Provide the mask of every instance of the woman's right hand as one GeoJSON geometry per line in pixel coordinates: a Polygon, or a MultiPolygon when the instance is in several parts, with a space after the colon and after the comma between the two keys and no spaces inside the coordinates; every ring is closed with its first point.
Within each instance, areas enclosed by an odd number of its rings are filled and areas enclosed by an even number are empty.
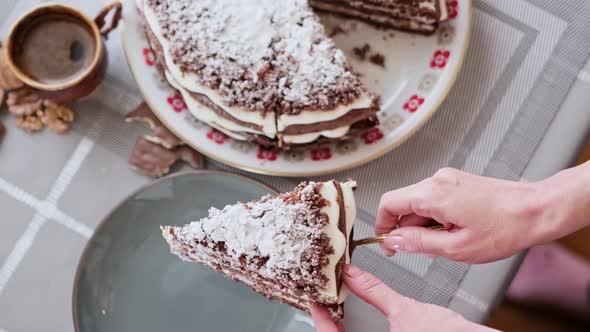
{"type": "Polygon", "coordinates": [[[566,217],[568,209],[557,204],[560,200],[555,180],[535,183],[520,183],[478,176],[451,169],[442,169],[430,178],[414,185],[387,193],[382,196],[376,220],[376,234],[390,233],[390,237],[386,239],[382,245],[387,254],[392,255],[396,252],[411,252],[447,257],[454,260],[471,263],[484,263],[508,257],[523,249],[539,243],[549,241],[558,234],[559,225],[566,217]],[[437,231],[426,228],[433,220],[445,226],[448,231],[437,231]]]}

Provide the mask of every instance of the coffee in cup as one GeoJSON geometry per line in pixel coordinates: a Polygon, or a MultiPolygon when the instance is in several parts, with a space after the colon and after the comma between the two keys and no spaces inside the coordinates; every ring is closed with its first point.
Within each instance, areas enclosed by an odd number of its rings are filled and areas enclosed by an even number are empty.
{"type": "Polygon", "coordinates": [[[120,2],[114,2],[103,8],[97,17],[93,20],[77,10],[71,7],[59,4],[42,5],[33,9],[21,17],[14,25],[9,35],[6,48],[8,64],[17,77],[43,97],[52,99],[58,102],[69,102],[88,95],[94,91],[105,75],[108,61],[106,48],[103,40],[116,26],[121,17],[122,6],[120,2]],[[110,11],[114,11],[113,19],[110,25],[106,25],[105,18],[110,11]]]}
{"type": "Polygon", "coordinates": [[[91,30],[78,18],[69,15],[55,14],[51,14],[35,18],[16,38],[12,51],[16,64],[24,74],[43,84],[62,84],[75,80],[85,74],[91,67],[96,50],[96,43],[91,30]]]}

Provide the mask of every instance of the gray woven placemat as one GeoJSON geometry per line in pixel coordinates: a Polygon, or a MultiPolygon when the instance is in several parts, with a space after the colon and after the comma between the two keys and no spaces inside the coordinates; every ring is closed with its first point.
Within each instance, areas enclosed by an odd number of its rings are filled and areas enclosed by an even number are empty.
{"type": "MultiPolygon", "coordinates": [[[[375,213],[381,193],[417,182],[431,175],[441,167],[450,166],[481,174],[515,180],[519,179],[590,54],[590,3],[584,0],[563,2],[547,0],[486,1],[474,0],[472,40],[464,67],[454,88],[438,112],[415,136],[393,152],[364,166],[318,179],[353,177],[359,182],[358,198],[359,218],[356,237],[372,235],[375,213]]],[[[128,71],[120,44],[120,37],[115,33],[108,43],[111,63],[106,81],[91,99],[75,104],[78,116],[71,134],[60,138],[48,133],[30,136],[11,128],[13,121],[5,115],[1,116],[10,129],[6,141],[0,149],[0,211],[8,211],[7,227],[0,235],[0,331],[71,330],[69,318],[69,296],[74,267],[83,245],[98,222],[117,201],[149,180],[126,169],[126,162],[136,137],[147,131],[141,125],[123,123],[122,115],[140,102],[141,97],[128,71]],[[38,274],[46,274],[55,280],[55,286],[49,288],[33,279],[38,274]],[[31,322],[31,312],[39,318],[31,322]]],[[[414,255],[398,255],[393,259],[385,258],[375,246],[357,250],[353,261],[372,272],[398,291],[420,300],[446,306],[455,295],[470,266],[441,259],[432,260],[414,255]]],[[[9,22],[37,0],[0,0],[0,36],[4,36],[9,22]]],[[[300,180],[253,175],[209,160],[209,167],[250,175],[280,190],[289,190],[300,180]]],[[[90,15],[97,12],[102,2],[71,0],[66,2],[81,8],[90,15]]]]}

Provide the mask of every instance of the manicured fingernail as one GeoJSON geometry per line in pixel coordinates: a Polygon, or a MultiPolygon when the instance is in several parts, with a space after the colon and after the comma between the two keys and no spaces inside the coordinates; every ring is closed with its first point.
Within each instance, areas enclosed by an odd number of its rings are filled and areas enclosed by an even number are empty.
{"type": "Polygon", "coordinates": [[[398,236],[390,236],[392,237],[387,237],[383,242],[384,246],[397,252],[401,252],[406,251],[404,240],[402,237],[398,236]]]}
{"type": "Polygon", "coordinates": [[[379,246],[383,251],[385,255],[390,257],[394,255],[395,253],[395,251],[387,247],[382,243],[379,246]]]}
{"type": "Polygon", "coordinates": [[[343,272],[350,277],[354,277],[362,273],[362,270],[361,270],[357,267],[355,265],[349,264],[345,264],[343,267],[343,272]]]}

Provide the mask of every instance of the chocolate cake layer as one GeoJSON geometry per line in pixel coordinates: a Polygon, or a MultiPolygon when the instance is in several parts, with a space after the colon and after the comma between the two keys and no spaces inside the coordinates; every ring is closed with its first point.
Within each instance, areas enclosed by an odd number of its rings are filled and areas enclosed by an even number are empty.
{"type": "Polygon", "coordinates": [[[364,109],[358,109],[352,110],[341,117],[331,121],[321,122],[310,124],[290,125],[283,130],[281,134],[288,135],[295,135],[319,132],[338,128],[351,125],[374,116],[374,109],[370,108],[366,108],[364,109]]]}
{"type": "Polygon", "coordinates": [[[262,129],[261,125],[254,124],[239,120],[223,110],[220,106],[212,102],[206,95],[193,92],[189,92],[192,97],[197,100],[202,104],[212,110],[217,114],[222,117],[243,126],[261,131],[262,129]]]}

